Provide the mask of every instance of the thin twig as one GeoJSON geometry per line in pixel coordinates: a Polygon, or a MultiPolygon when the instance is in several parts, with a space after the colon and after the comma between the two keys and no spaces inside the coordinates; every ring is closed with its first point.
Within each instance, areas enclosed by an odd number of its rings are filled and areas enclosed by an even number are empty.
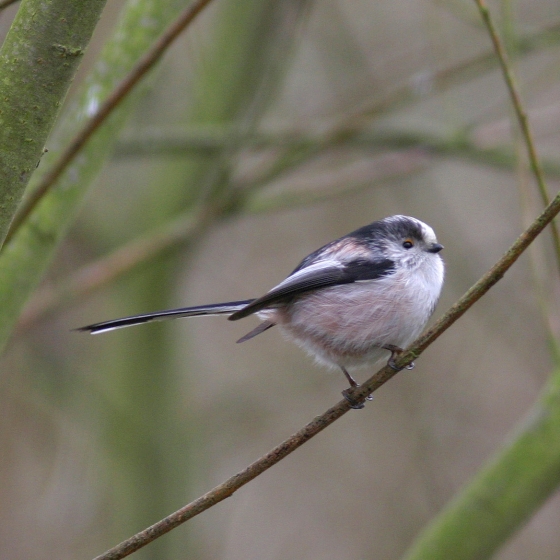
{"type": "MultiPolygon", "coordinates": [[[[535,176],[541,198],[545,206],[549,204],[550,198],[539,159],[536,150],[533,136],[527,114],[523,106],[512,68],[508,58],[506,50],[501,40],[495,27],[485,0],[475,0],[482,18],[487,28],[493,44],[512,102],[527,149],[531,168],[535,176]]],[[[555,223],[551,222],[551,230],[558,268],[560,273],[560,235],[555,223]]]]}
{"type": "MultiPolygon", "coordinates": [[[[93,560],[118,560],[122,559],[231,495],[240,488],[277,463],[346,413],[350,408],[349,402],[344,399],[308,424],[299,431],[243,470],[194,501],[97,557],[93,560]]],[[[496,264],[451,307],[436,323],[396,360],[396,365],[402,369],[414,360],[493,286],[498,282],[526,249],[560,211],[560,192],[545,210],[514,243],[496,264]]],[[[361,386],[348,391],[350,398],[358,402],[363,400],[394,376],[398,372],[386,365],[361,386]]]]}
{"type": "Polygon", "coordinates": [[[7,236],[6,243],[10,240],[18,229],[27,218],[42,198],[55,183],[91,137],[118,105],[131,91],[134,87],[159,60],[172,43],[206,6],[212,0],[196,0],[193,4],[189,5],[165,31],[125,78],[111,93],[100,106],[98,110],[71,141],[52,168],[45,175],[37,187],[21,207],[14,218],[7,236]]]}
{"type": "Polygon", "coordinates": [[[335,421],[350,410],[350,403],[344,398],[323,414],[317,417],[306,426],[243,470],[202,496],[165,518],[97,557],[93,560],[118,560],[127,556],[183,523],[229,497],[237,490],[277,463],[335,421]]]}
{"type": "MultiPolygon", "coordinates": [[[[511,149],[505,147],[487,148],[478,147],[475,142],[469,139],[467,128],[460,128],[444,135],[436,135],[431,133],[384,130],[382,132],[370,130],[366,124],[352,129],[352,133],[343,138],[338,138],[335,146],[383,151],[420,148],[436,155],[451,156],[462,158],[476,162],[510,170],[515,168],[517,157],[511,149]]],[[[120,140],[115,151],[115,157],[167,156],[184,158],[186,154],[214,153],[221,150],[235,140],[236,136],[226,127],[213,129],[211,134],[204,129],[196,127],[179,132],[174,130],[164,131],[147,128],[143,128],[137,138],[120,140]]],[[[298,129],[275,134],[256,132],[252,134],[238,137],[244,148],[256,150],[277,150],[281,148],[300,153],[320,143],[321,150],[327,149],[334,133],[329,131],[301,133],[298,129]]],[[[546,176],[560,178],[560,164],[554,159],[541,159],[541,166],[546,176]]],[[[267,169],[266,177],[258,176],[258,184],[267,182],[269,173],[267,169]]]]}
{"type": "MultiPolygon", "coordinates": [[[[422,72],[415,74],[404,84],[393,89],[380,100],[368,101],[353,112],[355,118],[360,119],[373,117],[393,111],[414,100],[424,97],[428,94],[441,92],[452,86],[458,85],[473,77],[493,68],[495,64],[495,57],[493,51],[487,51],[442,70],[422,72]]],[[[520,55],[529,54],[539,48],[557,44],[557,37],[560,30],[560,22],[555,22],[534,33],[517,39],[514,45],[516,53],[520,55]]]]}
{"type": "MultiPolygon", "coordinates": [[[[272,166],[258,181],[255,186],[276,178],[286,171],[291,171],[313,159],[320,151],[337,144],[352,140],[357,128],[363,129],[363,122],[384,113],[395,110],[400,106],[430,92],[440,92],[446,88],[494,66],[496,57],[492,50],[459,64],[433,73],[429,72],[413,76],[411,81],[393,90],[381,100],[369,101],[339,118],[327,135],[323,134],[320,139],[320,145],[308,144],[301,146],[286,145],[285,149],[272,166]]],[[[542,45],[557,44],[557,36],[560,30],[560,22],[555,22],[536,34],[520,38],[516,44],[516,52],[521,54],[528,53],[542,45]]],[[[216,149],[215,141],[221,139],[207,134],[206,136],[188,144],[186,149],[197,150],[209,150],[216,149]]]]}

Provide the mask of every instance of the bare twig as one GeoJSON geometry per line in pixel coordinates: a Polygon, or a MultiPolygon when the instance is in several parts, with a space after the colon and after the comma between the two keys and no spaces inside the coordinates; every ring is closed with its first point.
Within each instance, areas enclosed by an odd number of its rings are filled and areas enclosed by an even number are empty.
{"type": "Polygon", "coordinates": [[[142,531],[101,555],[94,560],[117,560],[125,557],[148,544],[157,538],[230,496],[237,490],[274,465],[350,410],[350,402],[344,399],[323,414],[312,421],[299,431],[243,470],[194,501],[150,527],[142,531]]]}
{"type": "MultiPolygon", "coordinates": [[[[392,111],[414,100],[435,92],[441,92],[450,87],[464,82],[469,79],[495,67],[495,57],[493,51],[488,51],[443,69],[432,72],[422,72],[413,75],[407,83],[392,90],[380,100],[368,101],[354,111],[354,117],[359,120],[368,117],[372,117],[392,111]]],[[[514,44],[515,52],[520,55],[532,53],[539,48],[557,44],[560,30],[560,22],[554,22],[537,32],[516,39],[514,44]]]]}
{"type": "MultiPolygon", "coordinates": [[[[435,91],[439,92],[472,76],[494,67],[496,58],[492,50],[451,67],[439,71],[413,76],[411,81],[393,90],[381,100],[369,101],[346,114],[337,118],[335,123],[327,133],[311,139],[296,134],[293,138],[283,137],[272,139],[271,143],[277,146],[279,140],[285,149],[284,153],[280,155],[266,174],[259,178],[258,184],[274,179],[286,171],[291,171],[309,161],[321,151],[331,146],[353,140],[357,130],[363,130],[365,122],[380,114],[394,110],[406,103],[412,102],[420,95],[435,91]]],[[[221,143],[230,139],[227,130],[224,140],[223,132],[210,131],[199,131],[197,137],[184,140],[174,138],[170,139],[156,138],[150,150],[158,151],[165,143],[170,150],[210,151],[218,148],[221,143]]],[[[520,54],[530,53],[538,47],[556,44],[560,28],[560,23],[555,22],[537,33],[518,39],[515,45],[516,52],[520,54]]],[[[267,138],[260,137],[255,140],[249,139],[249,147],[262,147],[262,143],[267,146],[267,138]]],[[[128,147],[133,150],[143,150],[146,146],[146,142],[138,141],[128,147]]]]}
{"type": "MultiPolygon", "coordinates": [[[[240,488],[277,463],[350,410],[350,403],[344,399],[308,424],[299,431],[243,470],[194,501],[148,528],[140,532],[99,556],[94,560],[120,560],[231,495],[240,488]]],[[[423,335],[396,360],[396,365],[403,368],[415,359],[493,286],[499,281],[524,251],[553,219],[560,211],[560,192],[545,210],[514,243],[496,264],[451,307],[436,324],[423,335]]],[[[349,391],[350,398],[358,402],[363,400],[394,376],[398,372],[386,365],[362,385],[349,391]]]]}
{"type": "MultiPolygon", "coordinates": [[[[533,136],[527,114],[521,101],[521,96],[517,86],[513,71],[509,62],[506,50],[498,34],[493,22],[485,0],[475,0],[482,18],[487,28],[493,44],[512,102],[519,124],[522,135],[526,144],[530,165],[535,176],[539,192],[544,205],[549,204],[550,198],[544,177],[541,164],[537,155],[533,136]]],[[[560,272],[560,235],[555,223],[551,222],[551,230],[555,251],[558,268],[560,272]]]]}
{"type": "MultiPolygon", "coordinates": [[[[495,55],[491,52],[487,52],[448,68],[439,71],[414,74],[407,83],[392,90],[380,100],[368,101],[338,119],[335,125],[323,139],[321,146],[307,145],[300,148],[287,148],[284,153],[261,180],[272,180],[287,170],[293,171],[293,169],[304,164],[312,159],[323,149],[350,140],[356,128],[362,128],[364,123],[380,115],[385,114],[428,94],[441,91],[494,67],[495,55]]],[[[528,53],[539,47],[557,43],[557,39],[560,28],[560,23],[556,22],[536,34],[527,36],[517,41],[515,46],[517,53],[528,53]]]]}
{"type": "MultiPolygon", "coordinates": [[[[334,131],[330,130],[315,133],[307,130],[305,134],[297,130],[273,134],[257,132],[246,136],[236,135],[226,128],[214,128],[212,132],[198,128],[164,131],[144,127],[135,139],[123,139],[117,144],[115,155],[124,158],[138,156],[160,156],[183,157],[187,154],[213,153],[220,150],[238,139],[238,144],[243,143],[243,147],[256,150],[269,150],[288,149],[294,152],[302,152],[313,146],[320,144],[322,150],[329,148],[334,131]]],[[[347,137],[337,138],[335,146],[383,151],[421,148],[434,155],[451,156],[510,170],[515,168],[517,159],[516,154],[507,147],[486,148],[480,147],[468,137],[469,130],[461,128],[444,135],[437,135],[429,133],[385,130],[381,132],[372,130],[362,124],[353,129],[347,137]]],[[[546,176],[556,178],[560,177],[560,164],[554,159],[541,159],[541,166],[546,176]]],[[[265,183],[269,175],[267,170],[266,177],[258,176],[258,183],[265,183]]]]}
{"type": "Polygon", "coordinates": [[[113,91],[100,106],[98,110],[73,139],[51,169],[45,174],[40,183],[30,196],[22,205],[13,220],[6,241],[7,243],[47,192],[51,188],[95,132],[124,98],[129,94],[134,87],[159,60],[167,49],[180,34],[196,17],[206,6],[212,0],[197,0],[186,8],[166,30],[126,77],[113,91]]]}

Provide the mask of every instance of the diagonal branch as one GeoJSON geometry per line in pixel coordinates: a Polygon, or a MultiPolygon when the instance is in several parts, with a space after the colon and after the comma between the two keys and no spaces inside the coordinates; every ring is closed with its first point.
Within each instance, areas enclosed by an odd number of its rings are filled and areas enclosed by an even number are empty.
{"type": "Polygon", "coordinates": [[[20,331],[25,329],[49,312],[72,301],[82,298],[102,286],[106,285],[116,278],[128,272],[139,264],[150,260],[180,243],[185,243],[192,240],[210,220],[209,212],[194,215],[192,211],[188,211],[178,218],[158,229],[131,241],[119,247],[107,255],[83,266],[66,279],[58,283],[41,289],[36,293],[19,318],[16,328],[20,331]]]}
{"type": "Polygon", "coordinates": [[[119,560],[129,555],[185,522],[227,498],[240,488],[277,463],[324,429],[351,409],[349,401],[343,399],[331,408],[246,468],[192,502],[148,528],[140,532],[99,556],[93,560],[119,560]]]}
{"type": "MultiPolygon", "coordinates": [[[[317,417],[306,426],[243,470],[194,501],[146,529],[132,536],[93,560],[119,560],[127,556],[228,497],[240,488],[277,463],[346,413],[350,408],[350,403],[344,399],[323,414],[317,417]]],[[[445,313],[441,319],[396,360],[397,366],[403,368],[415,359],[493,286],[498,282],[526,249],[560,211],[560,192],[544,211],[514,243],[490,270],[474,285],[445,313]]],[[[387,365],[376,373],[361,386],[348,391],[349,397],[354,400],[361,401],[398,373],[387,365]]]]}
{"type": "Polygon", "coordinates": [[[480,468],[475,476],[443,508],[421,531],[401,560],[478,560],[494,558],[495,554],[505,543],[553,493],[560,483],[560,370],[557,366],[552,372],[541,394],[522,420],[515,425],[499,450],[480,468]]]}
{"type": "Polygon", "coordinates": [[[65,98],[105,6],[107,0],[93,0],[83,3],[69,2],[65,0],[27,0],[20,7],[1,46],[0,53],[0,246],[4,241],[14,215],[44,149],[45,143],[56,121],[65,98]]]}
{"type": "MultiPolygon", "coordinates": [[[[507,53],[495,27],[485,0],[475,0],[482,18],[487,28],[493,44],[512,102],[522,135],[526,144],[531,170],[535,176],[539,192],[544,205],[548,204],[550,199],[541,164],[537,155],[533,136],[527,114],[522,104],[521,97],[507,53]]],[[[551,230],[558,268],[560,272],[560,235],[554,221],[551,225],[551,230]]]]}
{"type": "Polygon", "coordinates": [[[132,70],[104,101],[97,111],[73,139],[51,169],[46,174],[37,187],[23,203],[13,220],[7,237],[7,241],[12,238],[16,231],[32,212],[39,202],[60,177],[91,137],[107,119],[113,111],[160,59],[172,43],[206,6],[212,0],[197,0],[185,9],[144,55],[132,70]]]}

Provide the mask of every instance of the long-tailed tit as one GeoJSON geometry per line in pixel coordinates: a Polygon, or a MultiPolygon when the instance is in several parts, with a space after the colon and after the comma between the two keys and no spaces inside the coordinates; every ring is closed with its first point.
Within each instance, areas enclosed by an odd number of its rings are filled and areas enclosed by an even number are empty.
{"type": "Polygon", "coordinates": [[[397,215],[374,222],[328,244],[307,256],[287,278],[260,298],[247,300],[174,309],[101,322],[77,329],[94,334],[148,322],[174,318],[210,315],[228,315],[229,320],[237,320],[255,313],[263,322],[237,342],[244,342],[276,325],[320,363],[340,368],[353,388],[358,385],[349,373],[348,368],[373,364],[382,358],[386,351],[391,351],[390,365],[394,355],[410,344],[422,331],[435,308],[441,291],[444,277],[444,264],[438,253],[443,249],[431,227],[415,218],[397,215]]]}

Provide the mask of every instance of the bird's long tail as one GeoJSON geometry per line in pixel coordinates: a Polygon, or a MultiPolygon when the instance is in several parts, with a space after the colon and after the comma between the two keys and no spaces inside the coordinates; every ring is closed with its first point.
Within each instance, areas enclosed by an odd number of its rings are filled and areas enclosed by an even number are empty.
{"type": "Polygon", "coordinates": [[[240,310],[254,300],[245,300],[242,301],[214,304],[173,309],[121,318],[93,324],[78,328],[77,331],[82,331],[96,334],[135,325],[143,324],[148,322],[187,317],[202,316],[220,315],[224,314],[228,315],[240,310]]]}

